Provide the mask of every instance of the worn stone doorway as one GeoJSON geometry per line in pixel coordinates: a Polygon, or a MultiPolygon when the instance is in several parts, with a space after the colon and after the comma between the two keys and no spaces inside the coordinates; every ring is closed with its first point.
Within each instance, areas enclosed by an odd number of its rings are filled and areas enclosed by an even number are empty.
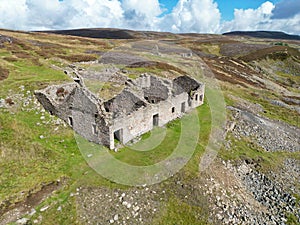
{"type": "Polygon", "coordinates": [[[159,114],[155,114],[154,116],[153,114],[153,126],[158,126],[159,124],[159,114]]]}
{"type": "Polygon", "coordinates": [[[186,109],[186,105],[184,101],[181,105],[181,112],[184,113],[185,113],[186,109]]]}
{"type": "Polygon", "coordinates": [[[123,143],[123,129],[120,129],[114,132],[114,139],[119,141],[119,142],[123,143]]]}
{"type": "Polygon", "coordinates": [[[70,126],[73,127],[73,118],[71,117],[69,117],[68,120],[70,126]]]}

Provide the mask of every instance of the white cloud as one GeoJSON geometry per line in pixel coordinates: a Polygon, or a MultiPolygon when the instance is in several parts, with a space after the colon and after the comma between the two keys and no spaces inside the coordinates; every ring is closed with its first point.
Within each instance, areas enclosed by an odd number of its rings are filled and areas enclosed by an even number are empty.
{"type": "Polygon", "coordinates": [[[158,16],[162,13],[162,9],[160,7],[159,1],[157,0],[123,0],[122,3],[123,9],[126,10],[135,10],[138,14],[142,14],[146,16],[145,17],[149,18],[153,18],[158,16]]]}
{"type": "Polygon", "coordinates": [[[255,9],[245,9],[247,10],[239,9],[235,9],[234,12],[234,20],[228,22],[224,22],[222,29],[228,31],[237,30],[241,31],[242,30],[255,30],[259,29],[262,25],[265,26],[269,23],[270,19],[271,14],[272,16],[272,10],[276,7],[270,2],[264,2],[259,8],[255,9]]]}
{"type": "Polygon", "coordinates": [[[287,33],[299,35],[300,33],[300,25],[299,27],[300,21],[300,13],[297,14],[291,18],[287,19],[272,19],[271,22],[268,27],[269,27],[270,30],[274,30],[287,32],[287,33]]]}
{"type": "Polygon", "coordinates": [[[69,28],[88,27],[118,27],[122,26],[123,16],[123,10],[121,4],[118,0],[104,0],[100,1],[94,0],[66,0],[60,4],[65,4],[71,11],[73,11],[71,19],[69,21],[69,28]]]}
{"type": "Polygon", "coordinates": [[[123,0],[122,3],[122,7],[124,11],[123,25],[127,28],[135,29],[150,30],[155,30],[157,29],[156,25],[159,19],[158,17],[160,16],[163,11],[161,8],[158,0],[123,0]]]}
{"type": "Polygon", "coordinates": [[[114,27],[134,29],[169,31],[178,32],[214,32],[219,25],[220,17],[220,13],[215,3],[211,0],[179,0],[177,5],[169,15],[161,16],[163,9],[158,0],[103,0],[99,1],[95,0],[65,0],[61,1],[57,0],[0,0],[0,26],[4,28],[15,29],[35,30],[54,29],[66,29],[82,27],[114,27]]]}
{"type": "Polygon", "coordinates": [[[169,14],[162,15],[164,10],[157,0],[65,0],[61,1],[57,0],[0,0],[0,28],[29,30],[62,29],[100,27],[114,27],[141,30],[150,30],[180,32],[219,33],[235,30],[281,30],[289,33],[300,34],[300,12],[294,9],[299,7],[298,0],[283,0],[279,3],[275,5],[268,0],[256,9],[235,9],[234,14],[234,19],[230,21],[221,22],[221,14],[216,3],[212,0],[178,0],[177,4],[169,14]]]}
{"type": "Polygon", "coordinates": [[[295,34],[300,34],[300,28],[299,26],[300,22],[300,13],[296,14],[292,18],[284,19],[277,19],[273,18],[273,12],[276,7],[277,6],[272,3],[268,1],[264,3],[257,9],[235,9],[234,14],[234,19],[231,21],[224,22],[220,28],[219,32],[238,31],[268,30],[284,31],[285,32],[295,34]]]}
{"type": "Polygon", "coordinates": [[[27,11],[28,9],[25,3],[25,0],[14,0],[6,1],[0,0],[1,1],[0,6],[0,28],[15,29],[24,29],[24,25],[23,21],[26,21],[27,11]]]}
{"type": "Polygon", "coordinates": [[[69,13],[69,9],[65,5],[60,3],[59,1],[45,0],[42,1],[38,0],[25,0],[25,4],[27,8],[26,14],[25,21],[22,21],[26,27],[36,30],[42,29],[46,29],[49,27],[58,28],[62,26],[67,26],[68,24],[68,20],[73,16],[69,13]]]}
{"type": "Polygon", "coordinates": [[[216,3],[213,2],[213,0],[179,0],[178,4],[176,5],[171,13],[163,18],[160,24],[160,29],[176,32],[203,32],[212,33],[216,31],[219,27],[220,19],[221,15],[218,8],[216,3]]]}
{"type": "Polygon", "coordinates": [[[273,9],[273,14],[272,18],[278,19],[291,18],[296,15],[299,14],[300,10],[300,1],[298,0],[285,0],[283,1],[282,1],[277,4],[276,5],[274,11],[273,9]]]}
{"type": "Polygon", "coordinates": [[[103,0],[99,1],[95,0],[66,0],[62,1],[54,0],[1,0],[0,9],[0,27],[4,28],[13,29],[35,30],[56,29],[66,29],[82,27],[122,27],[123,23],[123,10],[121,6],[121,2],[117,0],[103,0]]]}

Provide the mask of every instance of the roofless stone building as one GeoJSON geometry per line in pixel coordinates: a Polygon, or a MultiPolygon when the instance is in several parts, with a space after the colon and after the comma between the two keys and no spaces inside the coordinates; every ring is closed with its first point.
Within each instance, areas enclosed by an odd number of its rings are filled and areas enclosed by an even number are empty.
{"type": "Polygon", "coordinates": [[[103,100],[89,90],[83,83],[81,79],[75,80],[76,82],[66,84],[49,86],[45,89],[35,92],[36,97],[46,110],[64,120],[72,127],[75,132],[92,142],[104,145],[111,149],[115,149],[115,138],[124,144],[137,137],[151,130],[155,126],[162,126],[172,120],[181,116],[188,111],[203,104],[204,96],[204,84],[200,83],[194,79],[186,75],[179,76],[171,80],[152,75],[144,74],[135,79],[127,79],[125,82],[125,88],[117,95],[107,100],[103,100]]]}

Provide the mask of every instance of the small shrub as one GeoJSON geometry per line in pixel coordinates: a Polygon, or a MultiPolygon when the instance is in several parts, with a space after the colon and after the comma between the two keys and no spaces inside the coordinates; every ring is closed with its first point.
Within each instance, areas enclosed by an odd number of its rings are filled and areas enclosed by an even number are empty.
{"type": "Polygon", "coordinates": [[[5,101],[6,104],[10,105],[10,106],[15,104],[13,100],[10,98],[6,98],[5,101]]]}
{"type": "Polygon", "coordinates": [[[79,54],[75,55],[68,55],[70,56],[64,55],[59,55],[57,56],[63,59],[67,60],[71,62],[82,62],[93,61],[98,59],[98,56],[92,55],[82,54],[79,54]]]}
{"type": "Polygon", "coordinates": [[[57,89],[56,94],[58,97],[63,96],[64,96],[65,89],[62,87],[61,87],[57,89]]]}
{"type": "Polygon", "coordinates": [[[286,43],[281,42],[278,42],[274,43],[274,45],[281,46],[288,46],[288,44],[286,43]]]}
{"type": "Polygon", "coordinates": [[[62,87],[61,87],[57,89],[56,94],[58,97],[64,96],[63,97],[67,95],[68,94],[69,94],[68,90],[66,90],[62,87]]]}
{"type": "Polygon", "coordinates": [[[12,56],[7,56],[9,57],[4,57],[3,59],[8,62],[15,62],[19,60],[17,58],[12,56]]]}
{"type": "Polygon", "coordinates": [[[3,80],[7,78],[9,74],[9,70],[6,69],[2,67],[0,67],[0,80],[3,80]]]}

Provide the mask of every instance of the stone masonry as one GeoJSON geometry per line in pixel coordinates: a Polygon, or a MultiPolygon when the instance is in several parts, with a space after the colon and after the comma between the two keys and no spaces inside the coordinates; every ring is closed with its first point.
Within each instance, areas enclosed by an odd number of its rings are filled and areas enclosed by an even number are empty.
{"type": "Polygon", "coordinates": [[[125,144],[136,137],[141,135],[151,130],[155,126],[162,126],[174,119],[179,117],[188,111],[203,104],[204,96],[204,84],[200,83],[194,79],[186,75],[179,76],[172,80],[167,79],[152,75],[144,74],[134,80],[128,78],[125,82],[125,88],[117,95],[106,101],[99,98],[86,87],[80,80],[72,83],[50,86],[45,89],[34,92],[37,98],[46,110],[64,120],[72,127],[75,132],[92,142],[104,145],[111,149],[115,149],[115,139],[125,144]]]}

